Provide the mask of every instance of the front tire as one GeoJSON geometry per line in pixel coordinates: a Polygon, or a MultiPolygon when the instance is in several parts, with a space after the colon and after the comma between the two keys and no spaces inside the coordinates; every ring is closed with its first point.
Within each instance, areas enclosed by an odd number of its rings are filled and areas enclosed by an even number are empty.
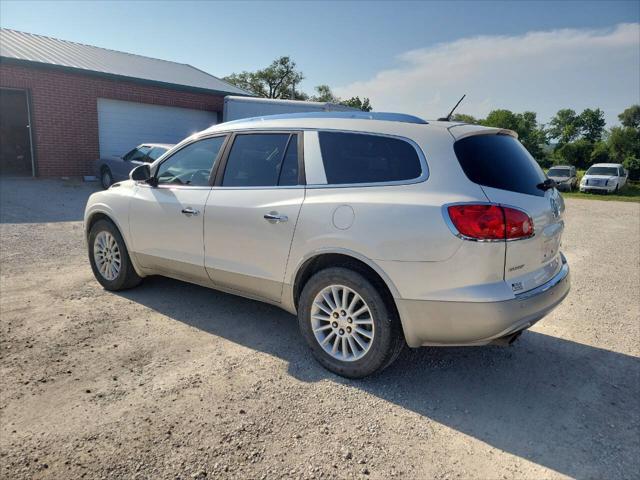
{"type": "Polygon", "coordinates": [[[305,285],[300,298],[298,312],[298,319],[301,332],[317,361],[327,369],[339,375],[350,378],[361,378],[384,369],[396,359],[405,344],[399,320],[395,312],[390,310],[377,288],[361,274],[346,268],[336,267],[323,270],[315,274],[305,285]]]}
{"type": "Polygon", "coordinates": [[[105,289],[113,291],[123,290],[137,286],[141,281],[141,277],[136,273],[131,261],[123,239],[117,228],[110,220],[98,220],[91,228],[88,238],[88,250],[90,263],[95,277],[105,289]]]}

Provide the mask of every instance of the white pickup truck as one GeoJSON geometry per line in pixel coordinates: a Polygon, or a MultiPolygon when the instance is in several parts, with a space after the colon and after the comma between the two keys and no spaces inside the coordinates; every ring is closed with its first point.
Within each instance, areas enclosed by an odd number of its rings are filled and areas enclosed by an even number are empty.
{"type": "Polygon", "coordinates": [[[587,171],[580,182],[580,191],[583,192],[595,191],[607,193],[617,192],[626,184],[628,173],[621,164],[605,163],[592,165],[587,171]]]}

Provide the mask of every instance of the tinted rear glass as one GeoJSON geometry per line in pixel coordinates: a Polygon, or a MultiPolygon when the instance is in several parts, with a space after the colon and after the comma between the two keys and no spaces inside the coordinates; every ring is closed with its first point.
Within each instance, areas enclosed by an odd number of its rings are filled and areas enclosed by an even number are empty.
{"type": "Polygon", "coordinates": [[[399,139],[374,135],[338,132],[319,132],[319,138],[324,167],[328,184],[345,184],[374,183],[409,180],[420,177],[422,170],[418,155],[414,147],[407,142],[399,139]]]}
{"type": "Polygon", "coordinates": [[[531,195],[544,196],[544,191],[536,187],[546,179],[545,174],[537,163],[517,139],[506,135],[476,135],[457,141],[454,145],[454,149],[459,162],[468,178],[479,185],[531,195]]]}

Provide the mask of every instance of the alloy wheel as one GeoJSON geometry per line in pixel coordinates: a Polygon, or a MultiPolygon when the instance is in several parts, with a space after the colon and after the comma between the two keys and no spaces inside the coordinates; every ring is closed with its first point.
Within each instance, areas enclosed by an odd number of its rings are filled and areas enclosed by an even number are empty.
{"type": "Polygon", "coordinates": [[[314,299],[311,309],[311,322],[314,335],[319,345],[332,357],[341,361],[354,361],[363,357],[371,348],[375,333],[374,323],[370,308],[364,300],[354,289],[341,285],[330,285],[319,292],[314,299]]]}
{"type": "Polygon", "coordinates": [[[106,280],[111,281],[115,280],[118,276],[121,268],[122,262],[120,250],[117,242],[113,235],[106,231],[100,231],[96,236],[94,242],[94,260],[99,272],[106,280]]]}

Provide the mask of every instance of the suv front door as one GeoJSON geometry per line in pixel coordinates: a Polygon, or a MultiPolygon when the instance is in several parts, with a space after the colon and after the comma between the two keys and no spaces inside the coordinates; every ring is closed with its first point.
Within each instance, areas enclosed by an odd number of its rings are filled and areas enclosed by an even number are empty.
{"type": "Polygon", "coordinates": [[[206,270],[216,286],[236,291],[280,303],[284,276],[292,239],[305,192],[301,163],[302,157],[302,134],[286,132],[259,133],[236,134],[216,178],[216,184],[207,202],[204,227],[205,257],[206,270]]]}
{"type": "Polygon", "coordinates": [[[191,281],[210,283],[204,267],[203,221],[206,202],[211,191],[210,180],[211,172],[220,153],[226,137],[218,136],[196,141],[185,146],[160,163],[154,170],[157,187],[145,182],[138,183],[130,204],[130,230],[132,241],[132,250],[141,266],[159,273],[191,281]]]}

